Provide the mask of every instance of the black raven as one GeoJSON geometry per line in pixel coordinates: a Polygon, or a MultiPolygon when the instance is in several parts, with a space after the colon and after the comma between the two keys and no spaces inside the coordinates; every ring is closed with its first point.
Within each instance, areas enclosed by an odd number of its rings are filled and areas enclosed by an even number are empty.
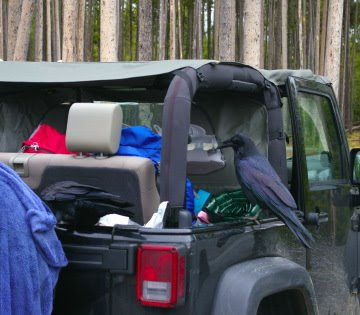
{"type": "Polygon", "coordinates": [[[291,194],[279,177],[266,158],[259,152],[251,139],[241,133],[234,136],[230,139],[223,142],[219,148],[232,147],[234,150],[234,163],[238,180],[247,197],[253,204],[258,204],[263,208],[269,209],[285,223],[305,247],[310,248],[309,241],[315,241],[310,233],[303,225],[298,218],[295,212],[297,206],[291,194]]]}

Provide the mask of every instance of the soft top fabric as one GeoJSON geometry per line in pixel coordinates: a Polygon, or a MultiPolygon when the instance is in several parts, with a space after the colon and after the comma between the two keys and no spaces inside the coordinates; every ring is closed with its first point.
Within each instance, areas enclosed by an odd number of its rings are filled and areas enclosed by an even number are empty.
{"type": "MultiPolygon", "coordinates": [[[[204,65],[211,63],[223,63],[213,60],[163,60],[165,61],[129,62],[108,62],[104,63],[94,62],[89,63],[85,62],[79,63],[43,62],[20,62],[6,61],[0,62],[0,82],[28,84],[31,83],[64,83],[112,81],[158,75],[168,73],[187,67],[197,69],[204,65]]],[[[316,81],[323,83],[330,83],[327,78],[313,74],[311,70],[307,69],[296,70],[286,69],[271,70],[259,69],[257,70],[267,79],[278,85],[284,84],[289,75],[316,81]]],[[[232,65],[244,66],[242,64],[233,62],[232,65]]]]}
{"type": "Polygon", "coordinates": [[[53,293],[58,277],[60,269],[68,264],[60,242],[55,233],[54,228],[56,220],[50,209],[46,207],[31,189],[19,178],[15,172],[8,167],[0,163],[0,205],[1,209],[0,224],[0,314],[27,314],[31,315],[46,314],[51,314],[53,302],[53,293]]]}

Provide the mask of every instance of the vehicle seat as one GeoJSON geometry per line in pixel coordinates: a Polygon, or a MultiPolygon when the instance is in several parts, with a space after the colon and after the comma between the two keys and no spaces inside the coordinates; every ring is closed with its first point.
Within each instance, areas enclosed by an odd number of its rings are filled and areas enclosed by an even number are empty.
{"type": "Polygon", "coordinates": [[[0,153],[0,161],[12,167],[21,177],[36,193],[40,194],[43,189],[59,181],[71,180],[82,184],[96,186],[109,192],[120,196],[124,199],[134,204],[133,210],[135,214],[133,220],[141,224],[146,223],[157,209],[159,204],[159,196],[155,181],[155,172],[152,162],[146,158],[123,156],[112,156],[117,151],[120,141],[120,133],[122,122],[121,108],[118,104],[110,103],[75,103],[70,108],[66,133],[66,140],[69,150],[86,153],[101,153],[103,156],[90,155],[76,156],[78,155],[22,153],[0,153]]]}

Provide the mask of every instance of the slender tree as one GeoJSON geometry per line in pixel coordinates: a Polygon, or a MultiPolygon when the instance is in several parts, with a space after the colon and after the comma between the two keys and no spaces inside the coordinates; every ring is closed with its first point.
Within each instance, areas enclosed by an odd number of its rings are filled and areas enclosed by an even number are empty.
{"type": "Polygon", "coordinates": [[[59,0],[54,0],[54,29],[55,37],[54,39],[55,43],[54,48],[54,56],[56,61],[61,60],[61,42],[60,23],[60,19],[61,21],[60,14],[60,9],[59,0]]]}
{"type": "Polygon", "coordinates": [[[3,0],[0,0],[0,59],[4,60],[5,59],[4,50],[4,31],[3,14],[3,0]]]}
{"type": "Polygon", "coordinates": [[[138,48],[138,60],[152,60],[152,1],[144,0],[139,0],[139,10],[138,23],[139,27],[138,48]]]}
{"type": "Polygon", "coordinates": [[[206,3],[207,7],[206,9],[207,15],[207,58],[209,59],[213,58],[212,53],[212,38],[211,34],[212,20],[212,0],[208,0],[206,3]]]}
{"type": "Polygon", "coordinates": [[[282,64],[282,68],[286,69],[288,66],[288,0],[281,0],[281,38],[282,64]]]}
{"type": "Polygon", "coordinates": [[[47,61],[52,61],[52,32],[51,13],[51,0],[46,0],[46,49],[47,61]]]}
{"type": "Polygon", "coordinates": [[[79,0],[78,14],[77,33],[77,60],[80,61],[84,61],[84,47],[85,27],[85,16],[86,4],[86,0],[79,0]]]}
{"type": "Polygon", "coordinates": [[[182,19],[182,13],[180,0],[177,0],[177,8],[178,14],[177,19],[178,17],[178,38],[179,54],[179,58],[182,59],[183,59],[183,36],[182,19]]]}
{"type": "Polygon", "coordinates": [[[11,0],[9,1],[8,2],[8,8],[7,12],[8,17],[7,34],[7,60],[12,60],[13,58],[16,42],[20,20],[22,7],[22,0],[11,0]]]}
{"type": "Polygon", "coordinates": [[[303,42],[304,44],[303,37],[303,31],[302,14],[303,16],[302,7],[302,0],[298,0],[298,24],[299,50],[299,66],[300,68],[304,68],[304,62],[303,64],[304,59],[304,55],[303,42]]]}
{"type": "Polygon", "coordinates": [[[63,39],[62,56],[62,60],[66,62],[72,62],[76,61],[76,45],[75,41],[76,37],[76,25],[78,6],[77,0],[76,1],[72,0],[63,0],[63,39]]]}
{"type": "Polygon", "coordinates": [[[349,117],[350,119],[349,110],[350,112],[349,99],[349,74],[350,70],[349,55],[349,48],[350,14],[350,0],[345,0],[344,3],[345,12],[344,13],[344,35],[343,40],[344,38],[343,51],[343,71],[341,89],[341,93],[338,93],[341,95],[340,106],[342,110],[343,117],[344,119],[345,125],[347,128],[350,124],[349,117]]]}
{"type": "Polygon", "coordinates": [[[260,54],[263,43],[261,36],[261,30],[263,27],[260,22],[262,21],[261,15],[262,15],[262,0],[245,0],[244,5],[244,25],[243,23],[244,31],[243,53],[244,57],[243,62],[256,67],[260,67],[262,55],[260,54]]]}
{"type": "Polygon", "coordinates": [[[37,0],[36,4],[36,8],[35,35],[35,61],[42,61],[43,59],[43,35],[44,31],[43,24],[44,17],[43,10],[43,0],[37,0]]]}
{"type": "Polygon", "coordinates": [[[159,0],[159,58],[160,60],[164,60],[166,56],[166,44],[167,24],[167,10],[168,12],[167,0],[159,0]]]}
{"type": "Polygon", "coordinates": [[[339,89],[340,63],[341,45],[342,24],[343,12],[343,0],[329,0],[329,15],[327,29],[326,45],[325,60],[325,68],[324,72],[325,76],[329,77],[333,85],[334,92],[338,97],[339,89]]]}
{"type": "Polygon", "coordinates": [[[29,46],[30,35],[32,18],[34,13],[35,0],[23,0],[21,16],[18,31],[15,47],[13,59],[14,61],[26,60],[29,46]]]}
{"type": "Polygon", "coordinates": [[[117,7],[116,0],[108,0],[106,1],[102,0],[100,8],[101,8],[100,15],[100,60],[109,62],[110,61],[117,61],[118,38],[117,29],[117,7]]]}
{"type": "Polygon", "coordinates": [[[93,19],[94,15],[93,0],[88,0],[88,5],[86,9],[85,16],[85,24],[84,45],[84,57],[85,61],[91,61],[92,57],[92,47],[93,27],[93,19]]]}
{"type": "Polygon", "coordinates": [[[170,0],[170,13],[169,11],[170,17],[170,50],[169,59],[176,59],[176,21],[175,0],[170,0]]]}
{"type": "Polygon", "coordinates": [[[328,0],[323,0],[322,17],[321,37],[320,52],[319,72],[322,75],[324,75],[325,67],[325,55],[327,40],[326,42],[327,34],[328,14],[329,4],[328,0]]]}
{"type": "Polygon", "coordinates": [[[226,61],[235,61],[235,36],[236,32],[235,11],[236,13],[235,6],[235,0],[231,0],[227,1],[221,1],[220,12],[221,10],[220,17],[219,42],[219,59],[226,61]]]}
{"type": "Polygon", "coordinates": [[[315,23],[315,71],[316,73],[320,73],[320,29],[321,5],[321,0],[316,0],[316,4],[315,23]]]}
{"type": "Polygon", "coordinates": [[[123,0],[119,0],[118,5],[118,46],[118,60],[123,60],[123,19],[123,0]]]}
{"type": "Polygon", "coordinates": [[[214,49],[213,55],[215,59],[219,59],[219,41],[220,25],[220,21],[221,7],[220,9],[221,4],[221,0],[214,0],[214,28],[213,37],[214,35],[213,42],[213,51],[214,49]]]}
{"type": "Polygon", "coordinates": [[[129,56],[131,61],[133,57],[133,43],[132,45],[133,39],[133,24],[132,26],[133,20],[133,8],[132,4],[133,4],[132,0],[128,0],[129,19],[129,56]]]}

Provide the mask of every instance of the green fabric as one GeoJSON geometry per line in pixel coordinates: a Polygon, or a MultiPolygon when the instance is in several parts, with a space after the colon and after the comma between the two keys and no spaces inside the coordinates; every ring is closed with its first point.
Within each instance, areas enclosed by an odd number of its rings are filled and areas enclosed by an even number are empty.
{"type": "Polygon", "coordinates": [[[216,223],[216,222],[225,221],[238,220],[242,217],[254,217],[261,209],[259,205],[255,205],[251,204],[241,189],[235,191],[227,192],[223,192],[209,200],[205,207],[208,214],[210,216],[211,222],[216,223]]]}

